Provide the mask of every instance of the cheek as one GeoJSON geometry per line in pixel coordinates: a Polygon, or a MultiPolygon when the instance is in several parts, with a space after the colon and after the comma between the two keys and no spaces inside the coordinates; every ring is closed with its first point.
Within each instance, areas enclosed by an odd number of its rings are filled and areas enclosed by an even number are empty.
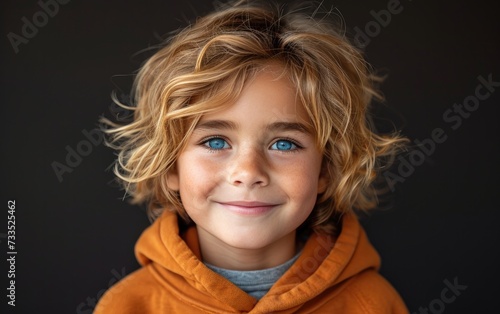
{"type": "Polygon", "coordinates": [[[287,177],[288,175],[288,182],[291,187],[292,188],[297,191],[298,194],[311,195],[315,198],[320,171],[320,163],[316,159],[318,158],[304,158],[297,162],[295,162],[293,166],[287,167],[286,172],[287,177]]]}
{"type": "Polygon", "coordinates": [[[292,202],[296,203],[297,206],[306,212],[309,212],[314,206],[316,202],[318,191],[318,184],[320,169],[319,164],[309,159],[305,159],[298,163],[296,163],[291,167],[285,168],[280,181],[282,187],[285,191],[292,202]]]}
{"type": "Polygon", "coordinates": [[[188,156],[178,159],[180,186],[180,193],[185,205],[189,204],[193,200],[199,200],[207,197],[215,187],[217,182],[217,177],[221,170],[217,164],[213,162],[207,161],[207,158],[198,158],[195,156],[188,156]]]}

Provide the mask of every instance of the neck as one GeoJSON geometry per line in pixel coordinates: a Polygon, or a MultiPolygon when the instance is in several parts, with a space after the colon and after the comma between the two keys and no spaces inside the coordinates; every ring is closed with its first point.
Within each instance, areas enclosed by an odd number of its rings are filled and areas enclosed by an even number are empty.
{"type": "Polygon", "coordinates": [[[198,228],[198,235],[203,262],[207,263],[220,268],[232,270],[257,270],[275,267],[284,263],[292,258],[296,254],[295,231],[288,234],[277,241],[265,247],[248,249],[249,248],[240,248],[231,246],[221,241],[201,228],[198,228]]]}

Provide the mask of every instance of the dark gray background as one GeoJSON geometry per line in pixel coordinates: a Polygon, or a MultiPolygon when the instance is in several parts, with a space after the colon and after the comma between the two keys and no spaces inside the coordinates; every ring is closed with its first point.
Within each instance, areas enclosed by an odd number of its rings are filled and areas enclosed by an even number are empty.
{"type": "MultiPolygon", "coordinates": [[[[101,144],[91,146],[93,150],[59,181],[52,167],[53,161],[65,163],[68,147],[75,149],[86,139],[82,131],[94,129],[101,114],[110,115],[112,89],[127,94],[132,75],[150,53],[137,53],[158,43],[158,36],[181,27],[212,8],[212,1],[70,1],[38,28],[38,32],[15,52],[8,38],[10,32],[21,35],[25,16],[29,21],[42,9],[36,1],[5,1],[0,2],[2,40],[0,42],[1,66],[2,201],[4,213],[0,215],[0,256],[1,308],[6,307],[7,270],[6,258],[7,200],[16,200],[16,312],[10,307],[1,313],[91,313],[93,300],[117,278],[138,268],[132,249],[140,233],[149,224],[143,209],[122,201],[123,192],[111,183],[113,174],[105,169],[113,162],[113,152],[101,144]]],[[[498,127],[500,87],[479,103],[479,107],[455,130],[442,118],[445,112],[475,93],[479,75],[500,82],[500,55],[498,5],[495,1],[444,1],[404,0],[401,13],[392,15],[390,23],[375,32],[366,48],[367,60],[389,76],[381,87],[388,101],[376,111],[381,128],[392,122],[411,140],[429,138],[434,128],[441,128],[447,136],[446,142],[436,144],[435,151],[390,193],[392,208],[375,212],[363,221],[370,238],[382,256],[382,274],[396,287],[412,312],[437,304],[447,280],[468,286],[453,302],[445,305],[445,313],[490,313],[497,309],[498,281],[499,213],[498,196],[499,154],[498,127]]],[[[328,0],[322,4],[327,8],[334,6],[343,17],[351,36],[376,20],[369,12],[387,9],[389,0],[366,1],[328,0]]]]}

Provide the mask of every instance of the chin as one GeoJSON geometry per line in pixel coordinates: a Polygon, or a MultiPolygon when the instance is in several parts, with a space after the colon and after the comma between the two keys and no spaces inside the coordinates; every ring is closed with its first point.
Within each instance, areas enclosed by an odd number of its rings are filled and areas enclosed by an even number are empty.
{"type": "Polygon", "coordinates": [[[230,246],[240,249],[245,249],[252,250],[261,249],[273,243],[273,238],[271,238],[261,231],[249,232],[236,232],[234,233],[228,233],[219,237],[220,240],[230,246]]]}

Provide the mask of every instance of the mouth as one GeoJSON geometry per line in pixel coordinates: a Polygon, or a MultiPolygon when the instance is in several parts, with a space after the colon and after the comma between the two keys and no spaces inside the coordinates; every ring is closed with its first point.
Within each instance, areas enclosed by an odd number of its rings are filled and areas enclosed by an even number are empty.
{"type": "Polygon", "coordinates": [[[235,213],[242,215],[254,216],[261,215],[265,214],[269,212],[274,208],[280,204],[255,201],[231,201],[229,202],[217,202],[225,208],[235,213]]]}

